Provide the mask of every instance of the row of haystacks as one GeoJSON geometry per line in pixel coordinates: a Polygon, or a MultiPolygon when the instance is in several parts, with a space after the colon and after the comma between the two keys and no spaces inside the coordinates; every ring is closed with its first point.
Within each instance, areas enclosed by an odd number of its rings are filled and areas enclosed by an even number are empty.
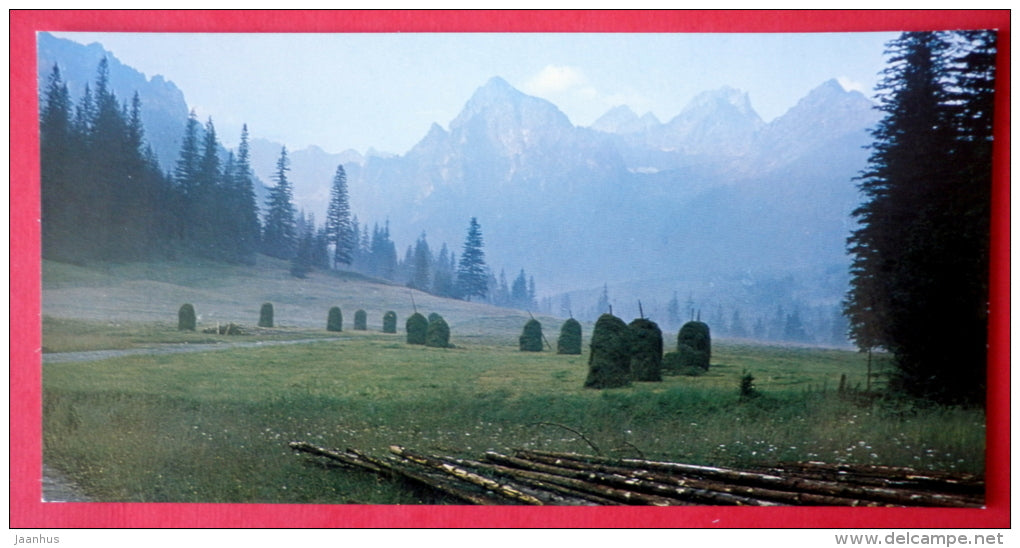
{"type": "MultiPolygon", "coordinates": [[[[185,331],[195,331],[197,327],[197,316],[194,306],[188,302],[179,307],[178,316],[178,330],[185,331]]],[[[343,314],[340,307],[333,306],[327,311],[326,330],[332,332],[343,332],[343,314]]],[[[266,302],[261,305],[257,326],[263,328],[273,328],[275,324],[274,319],[274,308],[272,303],[266,302]]],[[[238,324],[230,323],[203,330],[206,332],[233,335],[247,334],[238,324]]],[[[387,311],[383,317],[383,333],[397,333],[397,317],[395,312],[387,311]]],[[[360,309],[355,312],[354,317],[353,329],[362,331],[367,330],[367,311],[360,309]]]]}
{"type": "MultiPolygon", "coordinates": [[[[634,381],[657,382],[662,380],[663,375],[698,375],[708,370],[711,357],[711,333],[708,325],[700,321],[689,321],[678,331],[676,351],[665,352],[662,331],[655,322],[646,318],[637,318],[629,324],[607,312],[596,321],[591,341],[591,352],[589,358],[589,374],[584,386],[592,388],[612,388],[625,386],[634,381]]],[[[581,354],[582,329],[579,322],[571,317],[561,327],[557,348],[558,354],[581,354]]],[[[525,325],[518,342],[521,351],[542,351],[547,342],[543,336],[541,323],[532,317],[525,325]]]]}

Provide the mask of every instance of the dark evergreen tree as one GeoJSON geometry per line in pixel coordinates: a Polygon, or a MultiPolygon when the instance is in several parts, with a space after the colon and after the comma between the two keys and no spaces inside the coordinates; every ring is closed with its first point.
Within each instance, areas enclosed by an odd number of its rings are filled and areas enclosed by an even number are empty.
{"type": "Polygon", "coordinates": [[[436,260],[433,273],[431,293],[439,296],[446,297],[456,298],[457,294],[455,280],[455,261],[444,242],[436,260]]]}
{"type": "Polygon", "coordinates": [[[557,350],[557,354],[574,355],[578,355],[582,353],[582,331],[581,324],[573,318],[570,318],[562,324],[558,339],[557,350]]]}
{"type": "Polygon", "coordinates": [[[415,311],[405,322],[405,326],[407,337],[407,343],[410,344],[424,345],[426,342],[426,338],[429,322],[425,316],[415,311]]]}
{"type": "Polygon", "coordinates": [[[341,332],[343,320],[342,315],[342,310],[338,307],[334,306],[329,309],[327,321],[327,331],[336,332],[341,332]]]}
{"type": "Polygon", "coordinates": [[[410,281],[408,285],[413,288],[423,291],[429,291],[432,286],[433,258],[427,242],[425,233],[423,232],[417,241],[412,252],[411,277],[410,281]]]}
{"type": "Polygon", "coordinates": [[[342,164],[337,166],[331,189],[325,227],[328,242],[333,248],[333,267],[338,269],[341,265],[350,266],[354,260],[355,250],[357,243],[358,235],[352,221],[346,173],[342,164]]]}
{"type": "Polygon", "coordinates": [[[249,138],[247,124],[243,125],[236,156],[227,177],[228,195],[227,211],[231,226],[228,232],[234,244],[234,253],[233,260],[247,264],[254,264],[261,238],[261,225],[259,219],[259,211],[255,190],[255,182],[251,164],[249,138]]]}
{"type": "Polygon", "coordinates": [[[291,275],[300,278],[304,278],[311,272],[314,262],[315,248],[314,217],[307,217],[303,211],[299,215],[296,230],[298,236],[296,248],[293,258],[291,260],[291,275]]]}
{"type": "Polygon", "coordinates": [[[747,329],[741,317],[740,310],[738,309],[734,309],[731,319],[730,326],[730,336],[737,338],[745,338],[749,335],[747,329]]]}
{"type": "Polygon", "coordinates": [[[196,113],[192,110],[186,123],[180,152],[174,168],[173,175],[177,199],[172,205],[177,222],[177,238],[182,241],[192,241],[196,222],[196,212],[195,205],[198,199],[198,185],[201,155],[199,145],[199,124],[196,113]]]}
{"type": "Polygon", "coordinates": [[[604,284],[603,290],[598,299],[596,306],[596,313],[599,315],[606,314],[610,313],[611,307],[609,298],[608,293],[608,285],[604,284]]]}
{"type": "Polygon", "coordinates": [[[669,325],[674,326],[679,325],[682,321],[680,309],[680,303],[679,303],[677,294],[674,290],[672,297],[667,305],[667,314],[669,325]]]}
{"type": "Polygon", "coordinates": [[[785,322],[783,340],[791,342],[812,342],[812,338],[807,332],[801,319],[799,310],[795,309],[793,313],[788,315],[785,322]]]}
{"type": "Polygon", "coordinates": [[[888,65],[878,89],[879,108],[885,115],[873,132],[870,161],[857,182],[865,201],[854,213],[859,225],[847,241],[852,256],[851,285],[844,307],[850,324],[850,336],[863,351],[880,346],[894,353],[897,372],[891,386],[907,393],[945,403],[983,403],[986,377],[987,293],[991,179],[990,162],[995,46],[994,32],[905,32],[888,45],[888,65]]]}
{"type": "Polygon", "coordinates": [[[487,291],[487,270],[484,257],[482,233],[476,218],[472,217],[470,221],[468,230],[457,271],[457,284],[460,296],[465,299],[469,300],[473,297],[485,298],[487,291]]]}
{"type": "Polygon", "coordinates": [[[397,333],[397,314],[393,311],[387,311],[383,317],[383,333],[397,333]]]}
{"type": "Polygon", "coordinates": [[[40,157],[42,236],[43,257],[75,261],[74,233],[80,228],[81,203],[80,188],[72,183],[72,174],[77,171],[77,155],[80,138],[73,129],[71,115],[72,103],[68,89],[60,74],[58,66],[54,65],[45,88],[40,117],[40,157]]]}
{"type": "Polygon", "coordinates": [[[543,351],[543,336],[541,323],[537,320],[533,318],[525,323],[522,334],[519,338],[519,347],[520,351],[539,352],[543,351]]]}
{"type": "Polygon", "coordinates": [[[220,146],[212,119],[208,118],[203,134],[196,178],[194,182],[194,198],[191,204],[191,235],[193,248],[202,256],[220,258],[228,255],[228,249],[232,251],[233,242],[225,241],[222,236],[227,234],[226,222],[229,218],[226,208],[226,194],[222,185],[222,175],[219,151],[220,146]]]}
{"type": "Polygon", "coordinates": [[[588,388],[613,388],[625,386],[631,384],[630,367],[630,355],[631,347],[628,326],[619,318],[610,314],[603,314],[597,320],[592,334],[591,351],[589,358],[589,371],[584,386],[588,388]]]}
{"type": "Polygon", "coordinates": [[[535,310],[535,305],[529,292],[529,287],[525,272],[522,268],[518,275],[513,281],[510,292],[510,304],[515,308],[526,310],[535,310]]]}
{"type": "Polygon", "coordinates": [[[262,241],[263,252],[273,257],[284,259],[291,259],[295,253],[298,238],[296,216],[293,203],[292,187],[286,173],[290,170],[286,147],[283,147],[276,165],[276,170],[273,177],[276,184],[270,191],[266,206],[267,210],[262,241]]]}
{"type": "Polygon", "coordinates": [[[661,330],[655,322],[645,318],[639,318],[632,321],[628,327],[629,332],[628,336],[631,344],[630,357],[630,364],[631,378],[636,381],[658,382],[662,380],[663,339],[661,330]]]}

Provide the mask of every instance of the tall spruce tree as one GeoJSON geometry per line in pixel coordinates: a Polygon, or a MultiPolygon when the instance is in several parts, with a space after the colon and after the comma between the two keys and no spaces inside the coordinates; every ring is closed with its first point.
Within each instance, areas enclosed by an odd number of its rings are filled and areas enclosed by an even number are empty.
{"type": "Polygon", "coordinates": [[[255,182],[251,162],[248,126],[243,124],[235,161],[230,177],[231,195],[231,211],[235,227],[233,232],[236,243],[237,260],[244,263],[253,264],[258,250],[261,238],[261,226],[259,218],[259,210],[255,189],[255,182]]]}
{"type": "Polygon", "coordinates": [[[262,247],[265,254],[282,259],[290,259],[294,257],[298,240],[296,215],[293,203],[292,188],[287,173],[290,169],[286,147],[282,147],[280,156],[277,162],[273,178],[276,185],[270,190],[266,205],[267,209],[262,242],[262,247]]]}
{"type": "Polygon", "coordinates": [[[197,200],[197,188],[198,184],[200,159],[199,138],[199,124],[196,113],[192,109],[186,122],[181,148],[173,170],[173,175],[176,199],[172,206],[176,220],[176,237],[180,240],[188,240],[193,231],[192,227],[195,219],[194,206],[197,200]]]}
{"type": "Polygon", "coordinates": [[[987,297],[991,124],[994,71],[994,33],[906,32],[888,44],[888,66],[878,89],[879,108],[885,115],[872,134],[874,140],[868,166],[857,181],[865,202],[853,212],[859,226],[847,240],[852,259],[851,284],[844,306],[850,325],[850,336],[862,350],[881,346],[894,353],[897,371],[891,385],[903,392],[945,403],[978,403],[983,401],[986,369],[987,297]]]}
{"type": "Polygon", "coordinates": [[[352,222],[346,173],[342,163],[337,168],[332,184],[325,226],[328,243],[333,247],[333,267],[338,269],[341,265],[350,266],[353,261],[358,236],[352,222]]]}
{"type": "Polygon", "coordinates": [[[417,241],[412,251],[411,277],[409,285],[413,288],[425,291],[430,291],[432,279],[433,261],[433,257],[427,242],[425,233],[423,232],[417,241]]]}
{"type": "Polygon", "coordinates": [[[460,296],[469,300],[473,297],[485,298],[487,292],[488,276],[484,256],[482,235],[480,226],[476,218],[472,217],[470,221],[468,230],[457,271],[457,283],[460,296]]]}
{"type": "Polygon", "coordinates": [[[40,115],[40,157],[42,236],[42,251],[45,258],[72,259],[74,249],[71,240],[79,213],[76,203],[81,203],[74,196],[77,186],[72,184],[71,176],[76,170],[74,164],[76,157],[76,139],[72,125],[72,101],[66,84],[61,76],[59,68],[55,63],[47,80],[40,115]]]}

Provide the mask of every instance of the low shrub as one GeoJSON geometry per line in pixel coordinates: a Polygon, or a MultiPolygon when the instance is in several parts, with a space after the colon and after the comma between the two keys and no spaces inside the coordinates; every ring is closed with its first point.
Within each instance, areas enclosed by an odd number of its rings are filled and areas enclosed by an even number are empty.
{"type": "Polygon", "coordinates": [[[354,319],[354,330],[367,330],[367,315],[366,310],[360,309],[355,312],[354,319]]]}

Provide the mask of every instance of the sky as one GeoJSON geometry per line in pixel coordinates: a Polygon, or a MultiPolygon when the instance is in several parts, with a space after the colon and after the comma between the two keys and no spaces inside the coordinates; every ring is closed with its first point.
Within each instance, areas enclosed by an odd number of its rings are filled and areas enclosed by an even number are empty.
{"type": "Polygon", "coordinates": [[[555,103],[575,125],[588,126],[612,107],[626,103],[639,115],[651,112],[663,123],[677,115],[697,93],[728,86],[747,92],[753,107],[766,122],[784,113],[811,90],[831,78],[870,97],[884,64],[883,47],[896,33],[713,34],[615,33],[346,33],[342,34],[100,33],[53,32],[57,36],[88,44],[98,41],[119,60],[150,77],[161,75],[177,84],[201,121],[211,117],[225,146],[234,147],[242,124],[247,123],[252,137],[271,139],[295,150],[314,145],[334,154],[349,149],[403,154],[424,137],[433,122],[447,129],[476,89],[496,75],[520,90],[555,103]]]}

